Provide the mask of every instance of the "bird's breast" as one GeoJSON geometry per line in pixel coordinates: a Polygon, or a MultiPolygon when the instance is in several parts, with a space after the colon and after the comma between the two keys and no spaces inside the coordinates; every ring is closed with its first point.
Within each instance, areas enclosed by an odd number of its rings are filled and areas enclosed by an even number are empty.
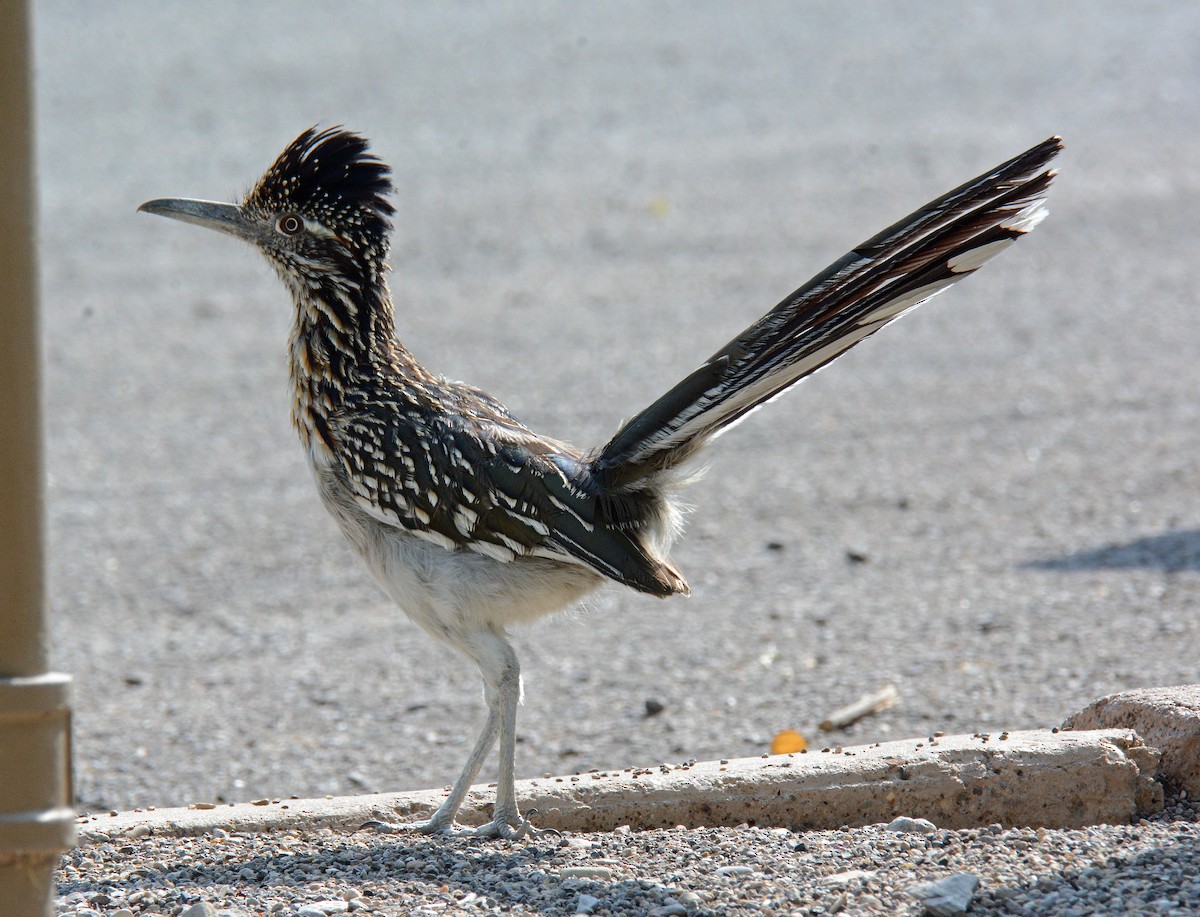
{"type": "Polygon", "coordinates": [[[333,379],[328,358],[312,339],[296,335],[292,340],[290,349],[291,421],[314,468],[327,466],[333,462],[336,446],[331,427],[332,416],[340,399],[337,384],[333,379]]]}

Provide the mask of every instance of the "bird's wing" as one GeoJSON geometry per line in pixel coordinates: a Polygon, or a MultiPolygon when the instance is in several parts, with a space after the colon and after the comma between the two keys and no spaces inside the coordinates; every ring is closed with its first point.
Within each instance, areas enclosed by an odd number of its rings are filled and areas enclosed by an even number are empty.
{"type": "Polygon", "coordinates": [[[665,596],[688,588],[673,568],[650,555],[625,515],[616,520],[611,506],[591,486],[586,464],[572,447],[533,434],[496,402],[465,386],[456,386],[458,400],[471,399],[470,411],[459,403],[445,405],[445,410],[406,411],[391,399],[360,396],[347,403],[332,431],[339,439],[355,441],[352,448],[339,449],[345,478],[357,504],[374,518],[452,550],[471,550],[505,563],[526,557],[542,557],[587,566],[600,574],[644,592],[665,596]]]}

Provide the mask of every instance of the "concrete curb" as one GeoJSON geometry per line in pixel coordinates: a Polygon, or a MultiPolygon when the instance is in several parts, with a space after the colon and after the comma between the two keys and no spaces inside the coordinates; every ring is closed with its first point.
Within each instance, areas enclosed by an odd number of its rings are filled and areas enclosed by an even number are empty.
{"type": "MultiPolygon", "coordinates": [[[[536,807],[538,826],[568,831],[607,831],[625,824],[635,828],[753,824],[808,829],[827,829],[887,822],[897,815],[928,818],[940,827],[961,828],[997,823],[1007,826],[1075,827],[1098,823],[1126,823],[1138,815],[1162,809],[1162,789],[1155,781],[1160,756],[1134,733],[1119,729],[1088,731],[1036,731],[909,740],[812,752],[521,781],[517,790],[523,808],[536,807]]],[[[81,843],[152,834],[175,836],[203,834],[219,827],[228,831],[308,830],[316,828],[355,829],[368,819],[413,819],[429,813],[443,797],[443,791],[420,792],[171,809],[83,817],[80,826],[81,843]]],[[[493,791],[482,786],[471,791],[460,816],[465,824],[486,820],[493,791]]]]}
{"type": "Polygon", "coordinates": [[[1192,796],[1200,794],[1200,684],[1175,687],[1140,689],[1111,695],[1097,700],[1065,721],[1063,728],[1079,730],[1118,728],[1135,730],[1147,744],[1161,752],[1160,774],[1192,796]]]}

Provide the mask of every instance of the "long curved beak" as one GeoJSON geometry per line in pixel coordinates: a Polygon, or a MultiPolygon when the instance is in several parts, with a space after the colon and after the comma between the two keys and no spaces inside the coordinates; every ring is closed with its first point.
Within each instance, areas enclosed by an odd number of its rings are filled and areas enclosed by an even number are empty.
{"type": "Polygon", "coordinates": [[[252,239],[254,235],[253,226],[238,206],[226,203],[188,199],[155,199],[139,205],[138,211],[154,214],[202,226],[236,236],[243,239],[252,239]]]}

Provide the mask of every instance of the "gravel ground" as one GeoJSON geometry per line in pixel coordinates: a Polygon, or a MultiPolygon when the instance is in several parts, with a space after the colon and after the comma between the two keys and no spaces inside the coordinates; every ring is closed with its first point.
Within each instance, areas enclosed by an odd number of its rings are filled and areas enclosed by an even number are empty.
{"type": "Polygon", "coordinates": [[[585,445],[603,437],[817,269],[924,201],[1056,131],[1068,139],[1047,222],[1012,251],[719,440],[676,560],[692,582],[693,598],[664,603],[611,588],[580,613],[517,633],[527,692],[519,723],[519,775],[758,754],[782,728],[809,731],[830,711],[890,682],[901,702],[837,741],[1053,726],[1098,696],[1133,687],[1194,682],[1200,650],[1200,321],[1200,148],[1196,61],[1200,6],[1176,3],[1060,5],[739,3],[737,16],[694,4],[482,5],[83,4],[52,0],[37,4],[51,567],[57,665],[75,676],[75,772],[81,803],[94,809],[440,787],[460,769],[482,716],[478,678],[382,597],[320,507],[287,417],[284,352],[289,320],[287,296],[258,256],[226,238],[134,213],[139,202],[166,194],[225,198],[252,181],[299,129],[318,120],[362,129],[396,170],[399,214],[392,261],[402,337],[431,367],[493,391],[536,429],[585,445]]]}
{"type": "Polygon", "coordinates": [[[1131,826],[1100,826],[1071,830],[983,828],[953,832],[918,822],[902,832],[878,826],[797,834],[787,829],[732,828],[567,835],[514,844],[323,831],[257,835],[215,833],[197,838],[116,838],[73,851],[64,860],[58,905],[59,914],[142,915],[317,917],[330,914],[510,914],[730,915],[919,914],[925,910],[913,887],[965,872],[980,879],[970,913],[1011,915],[1182,914],[1200,912],[1200,806],[1174,797],[1162,813],[1131,826]]]}
{"type": "MultiPolygon", "coordinates": [[[[1098,696],[1133,687],[1193,682],[1200,653],[1200,258],[1200,94],[1196,93],[1200,7],[1188,3],[824,4],[480,4],[96,3],[45,0],[36,8],[50,557],[56,666],[75,676],[75,778],[81,803],[90,810],[442,786],[460,769],[481,718],[479,680],[384,601],[322,513],[286,417],[284,350],[289,320],[285,293],[256,257],[226,239],[134,213],[139,202],[168,194],[227,199],[249,184],[298,131],[317,121],[361,129],[396,170],[398,218],[392,261],[403,338],[433,369],[489,389],[536,429],[581,444],[597,442],[815,271],[924,201],[1055,132],[1068,140],[1048,219],[1028,241],[719,441],[676,560],[694,585],[691,600],[661,603],[611,589],[578,614],[518,634],[527,690],[519,726],[518,775],[759,754],[782,728],[809,732],[830,710],[890,683],[901,702],[836,741],[1053,726],[1098,696]]],[[[1109,832],[1112,855],[1132,863],[1163,834],[1191,837],[1193,821],[1184,817],[1109,832]]],[[[374,849],[395,862],[397,840],[309,838],[327,851],[374,849]]],[[[630,874],[670,885],[673,868],[625,851],[630,874]]],[[[726,830],[694,838],[781,849],[788,839],[726,830]]],[[[749,902],[745,876],[703,886],[749,902]]],[[[500,845],[473,853],[451,844],[464,858],[522,856],[500,845]]],[[[158,856],[185,868],[189,841],[158,856]]],[[[606,858],[637,839],[604,838],[606,858]]],[[[478,891],[516,905],[497,881],[478,891]]],[[[433,901],[441,882],[411,885],[433,901]]],[[[1104,865],[1100,883],[1127,875],[1104,865]]]]}

